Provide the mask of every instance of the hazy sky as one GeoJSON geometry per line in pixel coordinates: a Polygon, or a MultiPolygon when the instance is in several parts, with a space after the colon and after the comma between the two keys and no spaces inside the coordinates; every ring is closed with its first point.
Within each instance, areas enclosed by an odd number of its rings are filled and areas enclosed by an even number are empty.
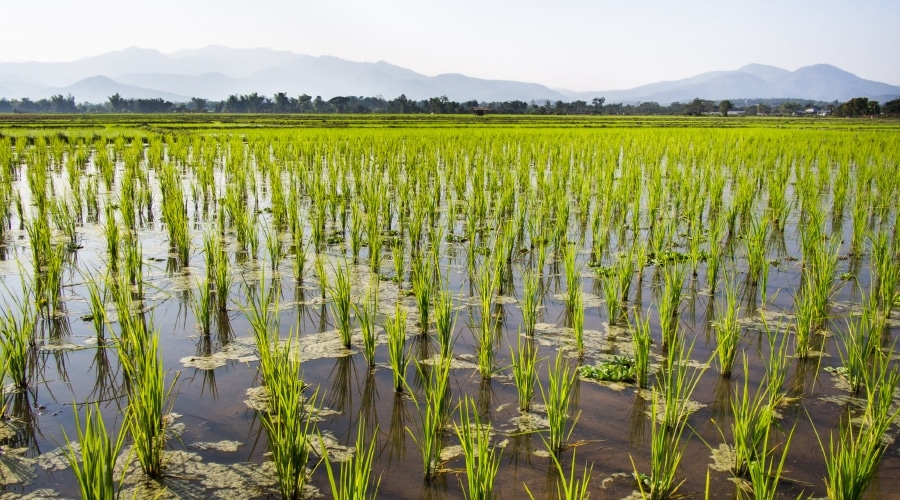
{"type": "Polygon", "coordinates": [[[685,1],[667,0],[557,0],[551,3],[534,0],[457,0],[453,2],[424,0],[330,0],[311,2],[281,0],[155,0],[151,2],[115,1],[30,0],[3,3],[0,36],[0,61],[65,61],[135,46],[169,52],[215,44],[238,48],[267,47],[314,55],[331,55],[355,61],[386,61],[428,75],[459,73],[482,78],[528,81],[572,90],[610,90],[687,77],[704,71],[734,69],[749,63],[771,64],[791,70],[810,64],[829,63],[868,79],[900,85],[900,28],[900,0],[763,0],[739,2],[716,0],[685,1]]]}

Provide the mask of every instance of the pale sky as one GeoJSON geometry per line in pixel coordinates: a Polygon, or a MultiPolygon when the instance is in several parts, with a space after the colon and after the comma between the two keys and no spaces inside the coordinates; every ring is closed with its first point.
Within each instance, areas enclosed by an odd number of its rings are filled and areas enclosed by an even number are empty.
{"type": "Polygon", "coordinates": [[[67,0],[0,1],[3,20],[0,32],[0,61],[67,61],[130,47],[153,48],[165,53],[214,45],[242,48],[266,47],[313,55],[329,55],[355,61],[385,61],[431,76],[442,73],[461,73],[472,77],[526,81],[575,90],[610,90],[687,77],[706,71],[736,69],[748,63],[768,64],[792,70],[811,64],[829,63],[868,79],[900,86],[900,28],[900,0],[768,0],[741,2],[722,0],[592,0],[462,0],[437,2],[430,0],[322,0],[315,2],[280,0],[155,0],[147,2],[101,0],[78,2],[67,0]]]}

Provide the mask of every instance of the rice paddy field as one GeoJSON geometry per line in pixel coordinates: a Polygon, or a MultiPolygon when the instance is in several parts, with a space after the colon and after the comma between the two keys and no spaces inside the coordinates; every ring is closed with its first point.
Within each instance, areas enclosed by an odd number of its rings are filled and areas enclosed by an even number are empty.
{"type": "Polygon", "coordinates": [[[567,117],[126,116],[0,117],[0,398],[0,498],[373,498],[854,498],[888,498],[900,489],[898,361],[900,253],[900,124],[868,120],[567,117]]]}

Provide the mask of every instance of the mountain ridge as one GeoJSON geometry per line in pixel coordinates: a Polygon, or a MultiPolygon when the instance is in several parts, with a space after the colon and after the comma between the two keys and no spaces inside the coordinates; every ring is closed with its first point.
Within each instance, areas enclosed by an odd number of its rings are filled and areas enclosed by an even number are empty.
{"type": "Polygon", "coordinates": [[[0,97],[41,99],[54,94],[71,94],[80,102],[105,102],[109,96],[117,93],[126,98],[160,98],[184,102],[193,97],[224,101],[229,95],[256,93],[269,96],[281,91],[291,95],[307,94],[328,99],[335,96],[381,96],[388,99],[404,94],[410,99],[419,100],[442,96],[455,101],[588,101],[602,96],[609,103],[657,102],[664,105],[701,98],[711,100],[785,98],[821,101],[845,101],[857,96],[882,101],[900,97],[900,86],[867,80],[830,64],[814,64],[791,71],[755,62],[736,69],[705,72],[687,78],[649,83],[629,89],[578,91],[551,88],[538,83],[478,78],[457,73],[448,73],[430,76],[385,61],[369,62],[350,61],[332,56],[315,56],[265,48],[236,49],[214,45],[198,49],[188,49],[165,54],[155,49],[133,47],[66,62],[0,62],[0,97]]]}

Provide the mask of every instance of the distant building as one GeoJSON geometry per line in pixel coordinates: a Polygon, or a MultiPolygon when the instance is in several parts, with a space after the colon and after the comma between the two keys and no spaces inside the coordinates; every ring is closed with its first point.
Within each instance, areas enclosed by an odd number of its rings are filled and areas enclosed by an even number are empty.
{"type": "Polygon", "coordinates": [[[472,107],[471,109],[473,113],[477,116],[484,116],[487,112],[491,111],[491,108],[482,106],[478,106],[476,107],[472,107]]]}

